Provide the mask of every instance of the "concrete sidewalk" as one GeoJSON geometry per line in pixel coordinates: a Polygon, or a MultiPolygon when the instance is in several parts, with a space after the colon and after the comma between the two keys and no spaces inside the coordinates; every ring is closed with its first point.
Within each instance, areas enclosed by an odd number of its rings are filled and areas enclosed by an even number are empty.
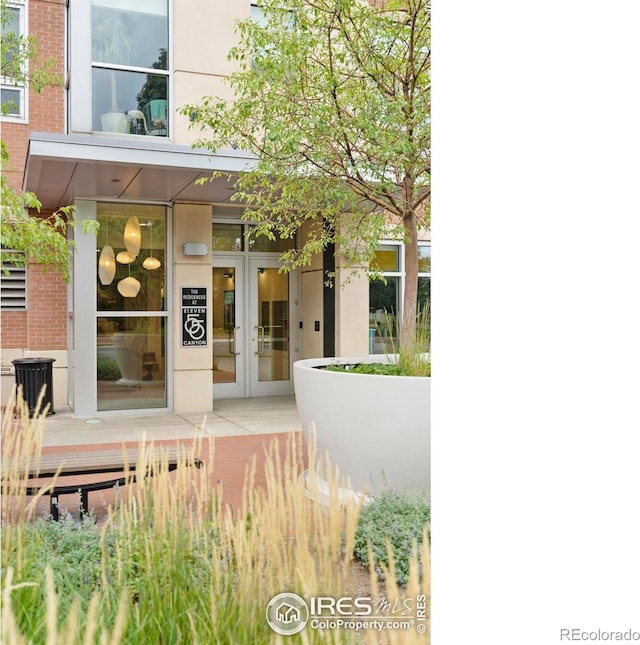
{"type": "MultiPolygon", "coordinates": [[[[62,408],[44,419],[43,452],[63,455],[69,452],[104,449],[135,448],[142,439],[168,445],[175,443],[188,444],[195,438],[202,438],[200,458],[207,459],[210,439],[215,439],[215,461],[211,486],[221,489],[223,503],[237,509],[241,506],[246,472],[255,464],[254,487],[266,486],[265,464],[267,451],[275,444],[283,462],[291,434],[301,449],[300,471],[306,468],[305,446],[297,413],[294,396],[274,396],[249,399],[215,400],[213,412],[184,414],[147,412],[143,413],[120,412],[103,414],[94,418],[74,418],[70,411],[62,408]]],[[[107,507],[115,501],[114,489],[93,492],[89,497],[89,510],[101,521],[106,517],[107,507]]],[[[60,508],[77,516],[79,512],[79,495],[60,496],[60,508]]],[[[38,506],[40,516],[48,515],[48,501],[43,500],[38,506]]],[[[68,484],[74,482],[73,475],[59,479],[60,483],[68,484]]],[[[107,479],[108,475],[92,477],[95,481],[107,479]]]]}
{"type": "Polygon", "coordinates": [[[294,395],[240,399],[215,400],[213,412],[192,413],[184,414],[148,411],[135,413],[126,411],[104,413],[94,418],[74,418],[69,410],[62,408],[46,418],[45,423],[43,447],[86,445],[128,442],[137,443],[144,438],[148,441],[180,439],[190,439],[201,433],[206,437],[242,436],[293,432],[301,430],[294,395]]]}

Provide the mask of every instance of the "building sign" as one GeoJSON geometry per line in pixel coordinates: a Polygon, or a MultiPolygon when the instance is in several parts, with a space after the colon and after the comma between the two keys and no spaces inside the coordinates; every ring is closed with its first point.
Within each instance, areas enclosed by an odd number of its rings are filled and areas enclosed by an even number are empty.
{"type": "Polygon", "coordinates": [[[182,322],[182,347],[199,347],[207,345],[207,287],[181,287],[181,294],[182,322]]]}

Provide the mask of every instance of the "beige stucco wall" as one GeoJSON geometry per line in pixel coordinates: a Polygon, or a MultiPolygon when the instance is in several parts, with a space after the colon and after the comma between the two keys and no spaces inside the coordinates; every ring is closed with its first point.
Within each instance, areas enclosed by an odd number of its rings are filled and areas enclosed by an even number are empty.
{"type": "Polygon", "coordinates": [[[302,324],[302,353],[301,358],[314,358],[323,356],[323,292],[322,273],[321,269],[316,271],[310,270],[303,270],[301,276],[301,296],[302,308],[301,312],[302,324]],[[315,331],[315,321],[320,321],[320,331],[315,331]]]}
{"type": "Polygon", "coordinates": [[[336,324],[335,341],[336,356],[346,357],[353,356],[361,356],[369,354],[368,330],[369,326],[369,280],[365,273],[353,274],[348,270],[337,272],[336,283],[336,303],[335,320],[336,324]]]}
{"type": "Polygon", "coordinates": [[[208,295],[207,332],[210,343],[212,314],[210,301],[211,277],[211,206],[201,205],[176,204],[173,209],[174,297],[173,315],[175,332],[173,340],[174,348],[174,408],[175,412],[196,411],[211,411],[213,406],[212,389],[212,353],[210,344],[202,347],[182,347],[182,317],[180,296],[182,287],[206,287],[208,295]],[[185,242],[208,243],[209,250],[207,256],[185,256],[183,246],[185,242]]]}
{"type": "MultiPolygon", "coordinates": [[[[324,356],[323,301],[323,269],[322,254],[314,256],[310,265],[301,269],[301,302],[302,306],[300,312],[302,323],[302,351],[301,358],[314,358],[324,356]],[[314,321],[320,321],[320,331],[315,331],[314,321]]],[[[299,233],[299,245],[303,246],[307,240],[306,230],[308,223],[299,233]]]]}
{"type": "Polygon", "coordinates": [[[230,2],[226,0],[174,0],[173,42],[181,45],[173,48],[173,91],[174,119],[172,137],[175,143],[183,145],[190,145],[202,134],[197,131],[190,131],[188,117],[177,114],[177,110],[187,104],[199,103],[204,96],[220,96],[226,99],[233,98],[229,87],[223,83],[223,78],[237,68],[237,62],[227,60],[227,56],[231,48],[237,44],[237,36],[234,30],[236,20],[250,18],[250,2],[230,2]]]}
{"type": "Polygon", "coordinates": [[[235,67],[235,63],[226,60],[228,52],[238,41],[234,26],[236,21],[249,18],[251,14],[251,3],[247,1],[242,2],[225,0],[174,0],[173,29],[173,43],[180,43],[180,47],[174,47],[173,58],[175,71],[189,70],[195,73],[219,75],[229,74],[235,67]]]}
{"type": "Polygon", "coordinates": [[[191,146],[198,138],[206,138],[206,132],[199,129],[189,130],[190,122],[188,117],[178,113],[177,110],[186,105],[199,104],[204,96],[219,96],[229,100],[232,94],[228,87],[224,85],[221,77],[176,71],[173,78],[174,96],[178,98],[174,99],[174,119],[172,133],[172,138],[176,144],[191,146]]]}

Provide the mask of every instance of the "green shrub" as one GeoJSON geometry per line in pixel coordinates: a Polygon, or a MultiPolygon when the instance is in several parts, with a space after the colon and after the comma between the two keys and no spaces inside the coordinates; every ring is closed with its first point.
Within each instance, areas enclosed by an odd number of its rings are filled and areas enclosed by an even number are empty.
{"type": "Polygon", "coordinates": [[[369,566],[369,558],[368,543],[371,543],[376,569],[380,578],[384,577],[380,564],[389,565],[386,541],[387,537],[392,545],[397,583],[406,587],[409,573],[409,562],[415,542],[419,547],[422,543],[423,529],[430,525],[430,504],[425,496],[393,491],[385,491],[377,496],[362,508],[355,536],[354,554],[365,566],[369,566]]]}
{"type": "Polygon", "coordinates": [[[52,565],[55,588],[58,593],[58,610],[62,616],[67,614],[74,599],[80,603],[81,611],[86,612],[92,595],[100,585],[101,575],[101,554],[100,533],[93,518],[89,517],[78,523],[68,514],[63,513],[59,522],[42,519],[20,525],[19,529],[12,526],[3,527],[5,536],[10,543],[11,551],[3,562],[3,567],[21,560],[22,568],[31,574],[23,580],[19,576],[15,582],[25,582],[24,586],[18,585],[13,593],[13,600],[19,622],[26,633],[41,634],[45,631],[45,620],[33,608],[46,606],[45,568],[52,565]],[[23,532],[19,540],[10,539],[16,530],[23,532]]]}
{"type": "Polygon", "coordinates": [[[97,362],[97,380],[104,381],[115,381],[122,377],[117,362],[111,358],[102,356],[104,357],[98,357],[97,362]]]}

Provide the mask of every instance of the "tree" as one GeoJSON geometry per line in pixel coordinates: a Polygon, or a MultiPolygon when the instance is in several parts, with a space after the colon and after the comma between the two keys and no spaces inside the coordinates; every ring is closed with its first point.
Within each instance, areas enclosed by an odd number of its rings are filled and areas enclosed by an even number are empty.
{"type": "Polygon", "coordinates": [[[380,238],[392,236],[404,240],[406,273],[401,342],[406,346],[415,339],[418,274],[418,235],[430,223],[430,0],[266,0],[260,4],[265,20],[238,22],[239,43],[228,55],[239,67],[226,79],[235,94],[232,102],[219,97],[204,97],[199,104],[186,106],[182,109],[205,134],[195,145],[214,151],[231,146],[253,153],[257,158],[255,166],[240,174],[234,198],[247,204],[245,218],[258,222],[257,234],[289,238],[308,222],[308,241],[299,249],[286,252],[282,257],[286,270],[310,263],[311,256],[333,244],[351,270],[369,266],[380,238]]]}
{"type": "MultiPolygon", "coordinates": [[[[28,209],[41,210],[41,203],[33,193],[17,191],[12,188],[4,171],[9,167],[10,156],[4,140],[0,141],[2,166],[1,183],[2,224],[0,230],[0,261],[5,272],[7,262],[16,266],[24,266],[28,259],[59,270],[66,282],[70,279],[69,260],[74,247],[73,241],[65,239],[67,227],[74,225],[74,207],[64,207],[45,218],[29,216],[28,209]]],[[[1,43],[1,74],[3,79],[10,79],[14,85],[27,87],[37,92],[48,86],[59,86],[62,82],[61,76],[54,72],[55,61],[52,57],[40,63],[37,41],[34,36],[26,36],[15,31],[13,23],[14,15],[5,0],[0,3],[2,32],[1,43]]],[[[14,106],[9,102],[2,104],[2,116],[9,114],[14,106]]],[[[89,222],[84,228],[96,227],[96,223],[89,222]]]]}

